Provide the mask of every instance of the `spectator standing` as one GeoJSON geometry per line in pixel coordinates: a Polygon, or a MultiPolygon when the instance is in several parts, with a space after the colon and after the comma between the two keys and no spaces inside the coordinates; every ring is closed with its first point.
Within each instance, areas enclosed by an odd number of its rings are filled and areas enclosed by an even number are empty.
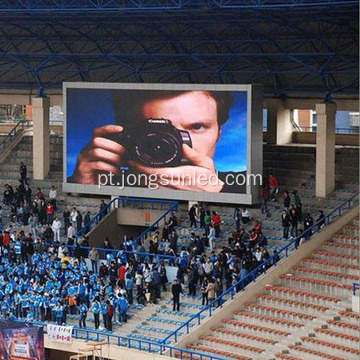
{"type": "Polygon", "coordinates": [[[84,219],[84,223],[85,229],[84,234],[87,234],[90,230],[90,224],[89,224],[91,219],[91,215],[90,211],[88,211],[85,216],[84,219]]]}
{"type": "Polygon", "coordinates": [[[111,332],[112,332],[112,321],[114,313],[114,308],[110,301],[111,300],[107,300],[106,302],[107,306],[107,330],[111,332]]]}
{"type": "Polygon", "coordinates": [[[290,217],[285,208],[281,216],[283,231],[283,237],[286,239],[288,239],[289,235],[290,221],[290,217]]]}
{"type": "Polygon", "coordinates": [[[60,221],[56,216],[54,220],[52,223],[52,230],[54,234],[54,240],[56,243],[56,241],[60,242],[60,235],[61,223],[60,221]]]}
{"type": "Polygon", "coordinates": [[[241,218],[242,222],[244,225],[248,224],[251,220],[251,215],[249,211],[245,208],[242,209],[241,218]]]}
{"type": "Polygon", "coordinates": [[[78,308],[79,314],[80,314],[79,325],[80,329],[82,327],[86,328],[86,321],[88,309],[87,305],[83,302],[82,302],[78,308]]]}
{"type": "Polygon", "coordinates": [[[54,212],[54,208],[52,204],[50,203],[52,202],[48,202],[46,209],[47,220],[47,224],[52,224],[53,220],[54,212]]]}
{"type": "Polygon", "coordinates": [[[236,206],[234,210],[234,214],[233,217],[235,221],[235,226],[236,230],[239,230],[240,229],[240,225],[241,215],[240,210],[238,206],[236,206]]]}
{"type": "Polygon", "coordinates": [[[89,253],[89,258],[91,262],[92,268],[92,270],[94,274],[98,274],[98,266],[99,254],[98,250],[94,247],[93,246],[89,253]]]}
{"type": "Polygon", "coordinates": [[[182,291],[181,285],[179,284],[177,279],[174,279],[172,287],[173,303],[173,311],[180,311],[180,294],[182,291]]]}
{"type": "Polygon", "coordinates": [[[22,162],[20,162],[20,170],[19,168],[20,176],[20,180],[23,185],[25,184],[28,185],[27,178],[27,166],[22,162]]]}
{"type": "Polygon", "coordinates": [[[73,225],[70,225],[67,231],[67,235],[68,239],[72,239],[75,236],[76,232],[75,227],[74,229],[73,225]]]}
{"type": "Polygon", "coordinates": [[[290,236],[293,237],[297,237],[298,233],[297,228],[298,230],[298,218],[296,209],[293,205],[290,210],[290,221],[291,225],[290,236]]]}
{"type": "Polygon", "coordinates": [[[53,206],[55,211],[57,207],[57,192],[54,186],[51,186],[51,188],[49,192],[49,196],[50,202],[53,206]]]}
{"type": "Polygon", "coordinates": [[[63,212],[64,225],[65,231],[66,232],[67,232],[70,225],[70,212],[67,207],[66,207],[63,212]]]}
{"type": "Polygon", "coordinates": [[[102,212],[99,216],[99,221],[100,221],[104,218],[105,218],[107,214],[107,210],[103,210],[105,209],[107,205],[104,200],[101,200],[100,206],[99,207],[99,211],[102,212]]]}
{"type": "Polygon", "coordinates": [[[284,208],[286,212],[289,212],[290,204],[291,199],[288,191],[284,191],[284,196],[283,194],[284,198],[283,200],[284,206],[284,208]]]}
{"type": "Polygon", "coordinates": [[[99,327],[100,325],[100,317],[101,305],[97,296],[94,300],[92,307],[92,310],[94,318],[95,327],[96,331],[99,327]]]}
{"type": "Polygon", "coordinates": [[[82,214],[78,211],[77,210],[76,221],[76,229],[78,233],[80,231],[82,227],[83,219],[82,214]]]}
{"type": "Polygon", "coordinates": [[[219,215],[219,214],[214,211],[212,213],[212,223],[214,227],[215,231],[215,237],[218,239],[220,236],[220,231],[221,219],[219,215]]]}
{"type": "Polygon", "coordinates": [[[205,217],[206,213],[204,208],[201,204],[199,211],[200,228],[205,229],[205,217]]]}
{"type": "Polygon", "coordinates": [[[166,286],[166,285],[168,281],[167,272],[164,264],[162,264],[160,268],[160,277],[161,285],[163,289],[163,291],[167,291],[166,286]]]}
{"type": "Polygon", "coordinates": [[[292,195],[293,193],[294,198],[295,206],[298,218],[298,221],[301,222],[302,220],[302,205],[300,197],[298,194],[297,190],[293,190],[292,195]]]}
{"type": "Polygon", "coordinates": [[[77,229],[77,210],[74,206],[73,208],[70,215],[71,223],[74,229],[77,229]]]}
{"type": "Polygon", "coordinates": [[[209,282],[207,278],[208,277],[204,277],[204,278],[202,282],[200,290],[202,294],[202,305],[208,305],[208,286],[209,282]]]}
{"type": "Polygon", "coordinates": [[[205,224],[205,231],[206,235],[209,235],[210,228],[211,222],[211,214],[209,210],[207,210],[205,216],[204,220],[205,224]]]}
{"type": "MultiPolygon", "coordinates": [[[[304,220],[304,231],[308,230],[309,229],[313,226],[314,221],[310,213],[307,213],[307,214],[304,220]]],[[[307,234],[305,236],[305,240],[308,240],[312,234],[312,232],[310,229],[307,234]]]]}
{"type": "Polygon", "coordinates": [[[269,189],[267,185],[263,185],[261,190],[260,192],[261,208],[261,212],[262,214],[266,214],[266,218],[268,215],[268,208],[267,206],[269,198],[269,189]]]}
{"type": "Polygon", "coordinates": [[[120,296],[118,302],[119,318],[119,322],[121,323],[125,323],[127,322],[127,318],[128,302],[126,298],[123,294],[120,293],[120,296]]]}
{"type": "Polygon", "coordinates": [[[278,188],[279,186],[277,178],[271,173],[269,175],[268,181],[269,185],[270,197],[271,201],[276,201],[276,197],[275,196],[278,192],[278,188]]]}
{"type": "Polygon", "coordinates": [[[190,227],[196,227],[196,218],[197,204],[193,204],[190,209],[188,213],[190,222],[190,227]]]}
{"type": "Polygon", "coordinates": [[[212,252],[213,248],[214,250],[216,238],[216,233],[214,227],[211,225],[209,225],[209,229],[208,240],[209,248],[212,252]]]}
{"type": "Polygon", "coordinates": [[[215,292],[215,284],[213,280],[211,279],[208,284],[207,288],[208,302],[212,303],[211,302],[215,299],[216,290],[215,292]]]}

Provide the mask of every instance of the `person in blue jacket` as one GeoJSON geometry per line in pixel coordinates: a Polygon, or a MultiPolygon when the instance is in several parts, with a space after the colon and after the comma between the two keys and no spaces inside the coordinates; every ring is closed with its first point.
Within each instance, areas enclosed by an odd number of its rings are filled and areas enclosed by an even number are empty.
{"type": "Polygon", "coordinates": [[[120,294],[120,296],[118,300],[119,321],[121,323],[125,323],[127,322],[127,318],[128,302],[126,298],[122,295],[124,294],[120,294]]]}
{"type": "Polygon", "coordinates": [[[56,322],[58,325],[62,325],[63,318],[64,314],[64,308],[60,301],[58,301],[56,307],[55,306],[56,316],[56,322]]]}
{"type": "Polygon", "coordinates": [[[79,325],[80,329],[83,325],[84,328],[86,328],[86,320],[88,309],[88,308],[84,302],[83,302],[78,306],[78,310],[80,314],[79,325]]]}
{"type": "Polygon", "coordinates": [[[101,305],[97,296],[94,300],[92,307],[92,310],[94,318],[95,327],[96,331],[99,327],[100,325],[100,317],[101,305]]]}

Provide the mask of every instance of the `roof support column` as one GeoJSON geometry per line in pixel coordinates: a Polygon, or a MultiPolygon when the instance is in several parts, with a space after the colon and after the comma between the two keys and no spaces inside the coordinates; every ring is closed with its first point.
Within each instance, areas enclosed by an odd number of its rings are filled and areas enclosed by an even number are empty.
{"type": "Polygon", "coordinates": [[[333,103],[324,103],[320,104],[316,104],[317,128],[316,137],[316,197],[325,197],[333,191],[335,187],[335,125],[336,105],[333,103]]]}
{"type": "Polygon", "coordinates": [[[282,145],[287,144],[292,142],[292,134],[293,130],[290,117],[291,113],[290,110],[285,108],[285,101],[281,99],[267,99],[267,143],[274,145],[282,145]]]}
{"type": "Polygon", "coordinates": [[[50,168],[50,133],[49,118],[50,102],[50,98],[46,97],[38,97],[33,99],[33,178],[36,180],[41,180],[45,179],[49,172],[50,168]]]}

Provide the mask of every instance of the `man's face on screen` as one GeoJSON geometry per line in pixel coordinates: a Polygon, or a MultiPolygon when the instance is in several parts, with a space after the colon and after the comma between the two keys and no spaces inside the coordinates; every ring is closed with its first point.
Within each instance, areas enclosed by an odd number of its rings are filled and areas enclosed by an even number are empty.
{"type": "Polygon", "coordinates": [[[199,91],[191,91],[169,99],[156,99],[146,103],[143,107],[143,114],[145,118],[162,118],[171,120],[173,125],[178,129],[188,131],[192,140],[192,147],[200,153],[212,158],[214,157],[216,144],[219,137],[219,128],[217,116],[217,103],[212,97],[205,92],[199,91]]]}

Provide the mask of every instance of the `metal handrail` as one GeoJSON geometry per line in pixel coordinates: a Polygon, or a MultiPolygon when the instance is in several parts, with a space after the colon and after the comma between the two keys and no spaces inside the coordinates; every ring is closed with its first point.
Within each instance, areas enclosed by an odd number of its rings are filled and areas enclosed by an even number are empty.
{"type": "Polygon", "coordinates": [[[342,208],[347,205],[350,210],[353,199],[359,195],[357,191],[351,198],[347,200],[325,216],[325,218],[318,221],[286,245],[264,262],[259,265],[249,273],[242,279],[225,291],[209,304],[185,322],[161,341],[164,343],[173,337],[175,342],[177,342],[179,331],[185,328],[188,335],[190,331],[190,323],[195,320],[200,324],[202,319],[201,316],[204,312],[208,311],[210,316],[212,315],[213,307],[217,307],[217,303],[221,308],[226,299],[223,297],[230,294],[231,300],[239,289],[244,290],[247,284],[255,281],[259,274],[266,274],[267,265],[275,266],[282,256],[288,257],[290,248],[294,246],[296,250],[300,241],[302,238],[309,239],[312,234],[316,232],[320,232],[322,224],[328,225],[336,215],[338,212],[338,216],[341,216],[342,208]]]}
{"type": "Polygon", "coordinates": [[[356,295],[356,291],[359,290],[359,283],[355,282],[353,284],[353,295],[355,296],[356,295]]]}
{"type": "Polygon", "coordinates": [[[0,145],[0,149],[4,150],[7,147],[8,143],[12,142],[15,137],[26,127],[28,127],[28,122],[25,120],[20,120],[15,126],[15,127],[11,129],[7,135],[5,137],[0,145]]]}
{"type": "MultiPolygon", "coordinates": [[[[105,254],[110,253],[114,253],[118,254],[120,252],[127,254],[133,254],[133,255],[142,257],[149,258],[159,257],[160,259],[169,260],[176,262],[177,256],[157,253],[157,254],[147,252],[143,252],[128,250],[113,249],[99,247],[87,246],[79,246],[78,248],[82,250],[90,250],[94,248],[98,251],[103,253],[105,254]]],[[[71,249],[75,249],[77,245],[66,245],[67,248],[71,249]]]]}

